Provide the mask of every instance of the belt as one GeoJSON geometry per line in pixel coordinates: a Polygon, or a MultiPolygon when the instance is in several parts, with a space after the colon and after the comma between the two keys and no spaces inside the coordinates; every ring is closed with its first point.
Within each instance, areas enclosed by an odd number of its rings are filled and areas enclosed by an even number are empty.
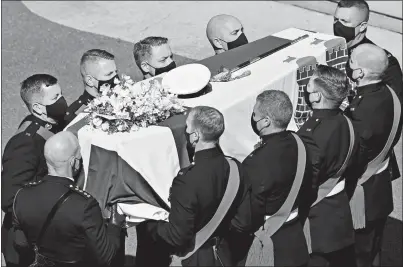
{"type": "Polygon", "coordinates": [[[381,163],[379,167],[379,170],[374,174],[378,174],[382,172],[387,169],[389,162],[390,157],[389,159],[389,157],[381,163]]]}
{"type": "Polygon", "coordinates": [[[343,179],[342,181],[338,182],[334,188],[333,188],[331,192],[330,191],[326,197],[334,196],[335,195],[341,192],[345,187],[345,180],[343,179]]]}
{"type": "MultiPolygon", "coordinates": [[[[291,213],[290,214],[286,221],[287,222],[288,222],[294,219],[298,216],[298,212],[297,210],[291,213]]],[[[265,216],[265,220],[266,220],[272,216],[269,215],[267,216],[265,216]]]]}

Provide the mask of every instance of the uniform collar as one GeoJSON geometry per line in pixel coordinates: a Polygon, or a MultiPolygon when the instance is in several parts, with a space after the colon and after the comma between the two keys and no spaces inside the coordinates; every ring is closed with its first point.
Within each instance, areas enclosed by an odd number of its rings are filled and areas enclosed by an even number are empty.
{"type": "Polygon", "coordinates": [[[90,94],[85,90],[84,89],[84,93],[80,96],[80,98],[83,102],[83,104],[87,104],[95,98],[95,97],[90,94]]]}
{"type": "Polygon", "coordinates": [[[357,47],[362,44],[372,44],[374,43],[365,36],[363,40],[360,40],[362,41],[349,48],[348,49],[349,54],[351,54],[353,50],[357,47]]]}
{"type": "Polygon", "coordinates": [[[340,114],[342,111],[339,109],[313,109],[312,117],[315,118],[324,118],[334,116],[340,114]]]}
{"type": "Polygon", "coordinates": [[[284,130],[284,131],[273,133],[261,136],[261,139],[263,143],[267,143],[265,142],[270,141],[281,139],[289,135],[289,131],[284,130]]]}
{"type": "Polygon", "coordinates": [[[64,177],[58,176],[48,175],[43,178],[43,181],[53,182],[67,185],[74,184],[75,184],[74,179],[69,177],[64,177]]]}
{"type": "Polygon", "coordinates": [[[223,154],[221,150],[217,145],[216,147],[199,151],[196,152],[194,158],[194,160],[195,162],[199,160],[211,158],[216,157],[223,154]]]}
{"type": "Polygon", "coordinates": [[[357,95],[360,96],[370,93],[375,92],[381,89],[381,86],[379,86],[383,83],[382,82],[371,84],[369,84],[364,86],[356,87],[357,95]]]}
{"type": "Polygon", "coordinates": [[[38,125],[54,133],[60,132],[59,131],[60,126],[57,124],[53,124],[49,122],[43,120],[37,117],[32,114],[30,114],[24,119],[20,125],[21,126],[24,122],[29,121],[38,125]]]}

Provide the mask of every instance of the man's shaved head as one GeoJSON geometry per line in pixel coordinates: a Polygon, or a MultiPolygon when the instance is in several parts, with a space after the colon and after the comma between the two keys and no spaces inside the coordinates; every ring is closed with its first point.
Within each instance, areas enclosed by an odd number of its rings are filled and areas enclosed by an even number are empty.
{"type": "Polygon", "coordinates": [[[371,79],[380,79],[383,74],[387,68],[389,63],[387,55],[384,49],[372,44],[362,44],[353,50],[350,59],[350,65],[352,69],[362,68],[366,70],[366,75],[368,78],[371,77],[371,79]]]}
{"type": "Polygon", "coordinates": [[[52,166],[54,168],[58,168],[64,165],[68,164],[72,157],[78,157],[79,153],[79,144],[78,140],[74,134],[68,131],[64,131],[56,134],[49,138],[45,144],[44,151],[44,155],[48,166],[52,166]]]}
{"type": "Polygon", "coordinates": [[[220,49],[229,50],[226,44],[222,44],[221,41],[227,43],[235,41],[243,32],[243,26],[240,20],[233,16],[225,14],[221,14],[215,16],[211,18],[207,25],[206,32],[207,37],[209,41],[215,50],[220,49]]]}

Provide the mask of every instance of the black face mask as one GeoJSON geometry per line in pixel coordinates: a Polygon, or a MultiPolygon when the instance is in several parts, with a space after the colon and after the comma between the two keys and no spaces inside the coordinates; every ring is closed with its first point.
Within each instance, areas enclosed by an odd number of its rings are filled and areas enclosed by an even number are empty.
{"type": "Polygon", "coordinates": [[[156,76],[163,73],[167,72],[175,68],[176,68],[176,64],[175,61],[172,61],[170,64],[164,67],[158,68],[156,68],[150,65],[152,67],[155,69],[155,75],[153,76],[156,76]]]}
{"type": "Polygon", "coordinates": [[[194,134],[194,132],[190,133],[187,133],[185,129],[185,135],[186,143],[186,147],[188,154],[189,158],[192,159],[193,159],[195,152],[195,147],[193,147],[192,143],[190,141],[190,135],[193,134],[194,134]]]}
{"type": "Polygon", "coordinates": [[[106,84],[110,84],[109,85],[111,89],[115,87],[117,85],[114,82],[114,81],[116,77],[119,81],[119,77],[117,73],[115,76],[108,80],[98,80],[98,89],[97,87],[98,91],[99,91],[102,86],[106,84]]]}
{"type": "Polygon", "coordinates": [[[261,120],[256,121],[253,119],[254,113],[251,116],[251,126],[253,130],[256,135],[260,136],[260,133],[263,128],[259,130],[258,131],[257,124],[258,122],[264,119],[265,118],[259,119],[261,120]]]}
{"type": "Polygon", "coordinates": [[[68,105],[64,97],[62,95],[57,101],[50,105],[49,105],[44,106],[46,107],[47,116],[53,119],[58,122],[62,122],[66,113],[68,106],[68,105]]]}
{"type": "Polygon", "coordinates": [[[310,93],[308,92],[306,86],[304,89],[304,98],[305,102],[310,109],[312,109],[312,104],[310,100],[309,99],[310,93]]]}
{"type": "Polygon", "coordinates": [[[335,37],[336,36],[342,37],[346,39],[346,42],[350,42],[351,41],[356,37],[355,30],[359,25],[355,27],[349,27],[344,25],[339,21],[337,21],[337,22],[333,24],[333,29],[335,37]]]}
{"type": "Polygon", "coordinates": [[[352,75],[353,71],[350,66],[348,61],[345,66],[346,75],[352,80],[352,75]]]}
{"type": "Polygon", "coordinates": [[[227,42],[228,50],[230,50],[243,45],[248,44],[248,41],[244,33],[242,33],[237,39],[231,42],[227,42]]]}
{"type": "Polygon", "coordinates": [[[82,170],[83,165],[83,161],[82,158],[78,159],[76,157],[75,162],[73,168],[73,178],[77,183],[77,181],[82,170]],[[74,167],[76,166],[76,161],[78,160],[79,162],[79,166],[78,168],[74,167]]]}
{"type": "Polygon", "coordinates": [[[347,62],[345,66],[346,74],[349,78],[350,80],[354,82],[358,82],[358,79],[354,78],[353,77],[353,73],[355,69],[352,69],[349,64],[349,62],[347,62]]]}

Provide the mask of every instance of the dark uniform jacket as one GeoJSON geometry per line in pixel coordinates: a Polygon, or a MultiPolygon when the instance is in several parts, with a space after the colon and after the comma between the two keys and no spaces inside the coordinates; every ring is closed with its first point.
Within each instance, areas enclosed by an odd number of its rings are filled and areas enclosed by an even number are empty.
{"type": "MultiPolygon", "coordinates": [[[[403,93],[403,84],[402,71],[400,65],[398,61],[390,52],[385,49],[384,49],[388,57],[389,63],[388,67],[384,74],[383,81],[391,87],[396,93],[401,101],[402,101],[403,93]]],[[[365,37],[361,42],[349,48],[348,49],[349,57],[355,48],[361,44],[375,44],[370,40],[366,37],[365,37]]]]}
{"type": "Polygon", "coordinates": [[[75,101],[69,106],[66,112],[65,119],[64,117],[65,122],[65,126],[67,126],[70,122],[74,120],[74,118],[86,108],[90,101],[94,99],[95,98],[86,91],[84,91],[84,93],[75,101]]]}
{"type": "MultiPolygon", "coordinates": [[[[367,150],[367,162],[373,160],[381,151],[384,147],[389,136],[393,122],[394,117],[392,96],[389,90],[383,82],[372,84],[357,88],[357,94],[354,98],[349,107],[345,110],[345,114],[352,120],[355,130],[359,133],[361,141],[365,146],[367,150]]],[[[375,175],[363,184],[365,200],[366,220],[371,221],[387,217],[393,211],[393,204],[391,178],[393,177],[392,165],[392,159],[391,157],[387,170],[375,175]]],[[[402,126],[402,120],[400,120],[399,128],[389,153],[389,155],[400,138],[402,126]]]]}
{"type": "Polygon", "coordinates": [[[2,251],[7,262],[18,263],[18,256],[12,246],[13,238],[13,234],[10,230],[12,227],[12,205],[15,194],[26,183],[39,179],[47,174],[47,167],[44,156],[44,146],[47,139],[54,134],[60,131],[62,128],[43,121],[32,115],[28,115],[22,122],[16,134],[10,139],[5,148],[2,160],[1,191],[1,206],[5,215],[2,227],[2,251]]]}
{"type": "MultiPolygon", "coordinates": [[[[312,154],[321,153],[313,157],[319,157],[322,161],[320,174],[318,178],[318,187],[330,178],[334,178],[337,173],[346,159],[350,143],[350,135],[347,121],[340,109],[314,109],[312,115],[304,125],[299,129],[298,134],[302,140],[308,140],[313,139],[316,144],[313,148],[311,143],[306,141],[306,147],[312,154]],[[315,149],[318,146],[320,150],[315,149]]],[[[339,250],[354,243],[354,232],[349,201],[345,189],[337,194],[323,199],[312,208],[309,213],[310,229],[313,252],[327,253],[339,250]]],[[[351,156],[343,177],[339,181],[346,177],[346,179],[353,178],[357,179],[364,171],[366,160],[359,158],[359,134],[355,133],[356,139],[351,156]]]]}
{"type": "Polygon", "coordinates": [[[53,218],[42,239],[41,245],[39,248],[39,253],[51,259],[66,262],[76,262],[82,264],[79,266],[92,266],[109,264],[119,247],[120,235],[121,228],[112,224],[107,227],[103,218],[98,202],[86,192],[77,188],[74,184],[74,180],[67,178],[47,175],[40,181],[34,184],[29,184],[19,191],[15,199],[14,210],[14,222],[17,228],[22,230],[30,244],[35,243],[42,227],[49,213],[60,197],[69,190],[74,191],[67,200],[59,209],[53,218]],[[87,265],[81,265],[87,261],[87,265]]]}
{"type": "MultiPolygon", "coordinates": [[[[186,168],[181,170],[178,175],[174,178],[172,186],[170,190],[170,198],[171,208],[169,218],[169,223],[159,221],[156,231],[156,239],[161,239],[171,247],[173,253],[178,252],[185,252],[189,249],[189,245],[197,232],[209,222],[218,208],[226,189],[228,181],[230,169],[229,165],[224,155],[218,147],[195,152],[194,164],[186,168]]],[[[236,197],[227,214],[210,240],[189,258],[183,261],[184,266],[215,266],[216,262],[213,255],[212,250],[213,241],[215,237],[219,237],[220,241],[218,246],[221,259],[225,263],[225,266],[233,266],[237,256],[233,251],[231,247],[243,243],[241,239],[236,240],[236,236],[249,235],[251,228],[250,193],[250,189],[245,181],[247,179],[239,162],[235,160],[239,168],[240,186],[236,197]]]]}
{"type": "MultiPolygon", "coordinates": [[[[289,131],[280,132],[262,136],[262,145],[251,153],[242,163],[248,176],[251,181],[252,187],[251,201],[252,205],[254,231],[258,230],[264,223],[264,217],[267,215],[272,215],[276,213],[284,203],[290,191],[295,178],[296,172],[298,154],[297,153],[297,144],[295,139],[289,131]]],[[[297,218],[285,223],[272,237],[274,248],[274,262],[275,266],[298,266],[308,263],[309,256],[301,222],[298,218],[303,217],[309,209],[312,199],[313,191],[311,162],[307,159],[305,174],[300,190],[292,210],[299,209],[299,215],[297,218]]]]}
{"type": "MultiPolygon", "coordinates": [[[[382,80],[392,88],[400,99],[401,103],[403,103],[403,83],[402,70],[400,65],[397,59],[388,51],[384,49],[388,57],[389,63],[388,67],[383,76],[382,80]]],[[[394,151],[392,151],[390,157],[390,170],[392,173],[392,180],[398,179],[401,176],[394,151]]],[[[370,40],[366,36],[361,42],[347,49],[350,57],[352,52],[358,45],[363,44],[375,44],[370,40]]],[[[400,132],[398,135],[400,136],[400,132]]]]}

